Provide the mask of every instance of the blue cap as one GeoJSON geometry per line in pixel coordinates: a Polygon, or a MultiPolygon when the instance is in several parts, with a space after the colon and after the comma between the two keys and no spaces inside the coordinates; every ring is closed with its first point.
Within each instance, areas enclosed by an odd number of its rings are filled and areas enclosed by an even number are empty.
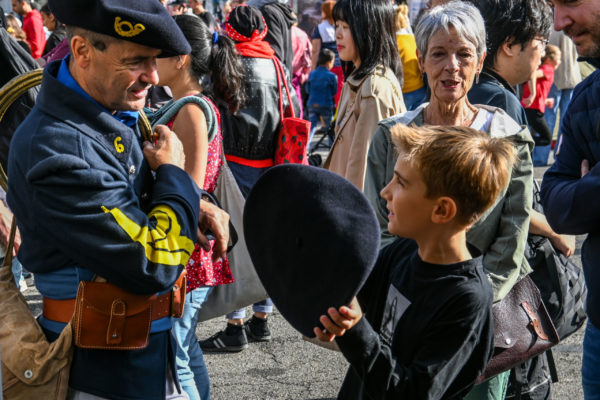
{"type": "Polygon", "coordinates": [[[191,48],[187,40],[164,6],[157,0],[76,0],[49,0],[48,4],[52,12],[58,20],[67,25],[75,26],[92,31],[157,49],[162,50],[162,56],[167,56],[187,54],[191,53],[191,48]]]}

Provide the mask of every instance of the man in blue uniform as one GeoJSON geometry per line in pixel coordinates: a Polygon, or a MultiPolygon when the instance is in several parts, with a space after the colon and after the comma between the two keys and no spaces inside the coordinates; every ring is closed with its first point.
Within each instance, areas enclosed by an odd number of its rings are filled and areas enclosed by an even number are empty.
{"type": "MultiPolygon", "coordinates": [[[[585,400],[600,399],[600,224],[600,203],[598,197],[600,186],[600,95],[600,71],[596,71],[575,87],[572,99],[563,121],[557,158],[552,167],[545,174],[541,189],[542,203],[549,223],[556,232],[571,234],[589,234],[582,248],[582,261],[588,293],[586,304],[586,310],[589,318],[583,343],[582,378],[585,400]]],[[[576,1],[550,0],[554,7],[554,26],[557,31],[563,30],[573,41],[579,55],[595,66],[600,68],[600,2],[596,0],[582,0],[576,1]]]]}
{"type": "MultiPolygon", "coordinates": [[[[56,339],[72,315],[79,281],[92,281],[97,276],[130,293],[156,296],[148,305],[152,313],[147,346],[134,350],[75,348],[70,378],[71,398],[148,399],[177,398],[178,386],[174,381],[173,342],[170,332],[172,311],[168,300],[166,312],[159,312],[194,248],[197,239],[205,248],[209,242],[197,231],[210,230],[216,237],[215,254],[223,256],[229,235],[227,214],[201,199],[202,192],[182,168],[184,162],[181,141],[164,126],[156,128],[156,143],[144,142],[137,127],[138,111],[143,107],[148,88],[157,83],[156,58],[162,55],[188,54],[191,47],[165,9],[156,0],[93,0],[87,1],[49,0],[52,13],[69,26],[71,55],[46,67],[36,106],[14,135],[9,158],[9,181],[8,202],[17,219],[22,238],[19,259],[36,277],[36,286],[44,298],[44,312],[39,321],[49,340],[56,339]]],[[[119,314],[111,309],[111,323],[121,330],[119,314]]],[[[106,335],[107,347],[119,341],[119,334],[106,335]]],[[[94,324],[93,329],[107,329],[94,324]]]]}

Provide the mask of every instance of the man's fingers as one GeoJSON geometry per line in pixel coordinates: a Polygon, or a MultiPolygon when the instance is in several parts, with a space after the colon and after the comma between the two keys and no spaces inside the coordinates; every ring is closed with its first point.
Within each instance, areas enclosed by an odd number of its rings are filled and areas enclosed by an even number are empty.
{"type": "Polygon", "coordinates": [[[211,246],[209,241],[207,237],[199,230],[198,231],[198,236],[197,241],[201,248],[202,248],[207,252],[211,250],[211,246]]]}

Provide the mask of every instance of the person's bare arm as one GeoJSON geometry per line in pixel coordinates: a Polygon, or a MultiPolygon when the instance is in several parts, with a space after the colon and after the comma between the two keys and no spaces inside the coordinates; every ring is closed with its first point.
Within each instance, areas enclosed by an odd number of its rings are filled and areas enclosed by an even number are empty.
{"type": "Polygon", "coordinates": [[[532,234],[547,237],[557,249],[567,257],[570,257],[574,252],[576,243],[575,242],[575,236],[567,235],[561,235],[554,232],[548,223],[545,216],[537,211],[533,210],[532,209],[531,214],[529,233],[532,234]]]}

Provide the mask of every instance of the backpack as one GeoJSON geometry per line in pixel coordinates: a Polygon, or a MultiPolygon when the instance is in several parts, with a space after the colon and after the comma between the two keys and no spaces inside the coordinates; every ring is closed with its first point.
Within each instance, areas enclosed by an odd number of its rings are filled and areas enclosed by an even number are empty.
{"type": "MultiPolygon", "coordinates": [[[[583,271],[563,254],[556,250],[548,238],[535,235],[529,235],[526,251],[526,257],[533,271],[530,275],[540,291],[544,302],[561,340],[563,340],[579,329],[584,323],[586,319],[585,302],[587,295],[587,287],[585,283],[583,271]]],[[[534,210],[543,212],[540,202],[539,185],[534,180],[534,210]]]]}

